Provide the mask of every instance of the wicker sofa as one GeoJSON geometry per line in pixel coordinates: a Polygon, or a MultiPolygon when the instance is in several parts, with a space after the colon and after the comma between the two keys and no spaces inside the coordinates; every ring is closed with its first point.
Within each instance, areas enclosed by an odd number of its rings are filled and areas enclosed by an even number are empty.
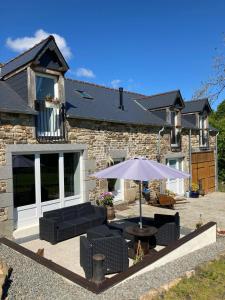
{"type": "Polygon", "coordinates": [[[93,274],[93,255],[101,253],[105,255],[105,259],[103,265],[104,270],[104,274],[111,274],[125,271],[129,268],[128,251],[128,245],[122,236],[114,233],[112,236],[101,237],[90,239],[88,237],[80,236],[80,264],[83,268],[87,279],[91,279],[93,274]]]}
{"type": "Polygon", "coordinates": [[[51,211],[44,212],[43,217],[39,219],[39,229],[40,239],[46,240],[53,244],[76,236],[85,233],[89,228],[106,223],[106,209],[103,207],[94,206],[89,202],[84,203],[51,211]]]}

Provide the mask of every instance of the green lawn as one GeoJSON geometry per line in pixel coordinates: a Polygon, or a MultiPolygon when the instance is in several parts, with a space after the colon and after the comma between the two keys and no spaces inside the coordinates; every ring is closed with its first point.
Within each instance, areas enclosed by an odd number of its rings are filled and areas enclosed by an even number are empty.
{"type": "Polygon", "coordinates": [[[161,299],[170,300],[220,300],[225,300],[225,258],[224,258],[217,261],[216,260],[212,262],[208,263],[201,267],[196,271],[196,275],[188,279],[186,278],[181,281],[177,286],[173,288],[169,291],[162,297],[158,297],[157,300],[161,299]]]}

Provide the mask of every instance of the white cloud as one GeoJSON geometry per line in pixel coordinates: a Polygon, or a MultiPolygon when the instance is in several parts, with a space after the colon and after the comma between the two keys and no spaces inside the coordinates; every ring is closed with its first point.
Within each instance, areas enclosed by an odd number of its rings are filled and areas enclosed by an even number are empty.
{"type": "Polygon", "coordinates": [[[96,77],[93,71],[90,69],[85,68],[81,67],[82,68],[78,68],[75,72],[76,76],[79,77],[94,78],[96,77]]]}
{"type": "Polygon", "coordinates": [[[41,29],[38,29],[34,34],[34,36],[28,37],[24,37],[13,39],[9,37],[6,41],[6,45],[11,49],[16,52],[20,52],[25,51],[29,49],[42,40],[46,38],[50,35],[53,35],[59,48],[63,54],[65,58],[69,59],[72,55],[71,50],[68,46],[66,41],[65,38],[55,33],[49,33],[41,29]]]}
{"type": "Polygon", "coordinates": [[[122,81],[119,79],[115,79],[111,81],[111,84],[113,88],[118,88],[120,84],[122,81]]]}

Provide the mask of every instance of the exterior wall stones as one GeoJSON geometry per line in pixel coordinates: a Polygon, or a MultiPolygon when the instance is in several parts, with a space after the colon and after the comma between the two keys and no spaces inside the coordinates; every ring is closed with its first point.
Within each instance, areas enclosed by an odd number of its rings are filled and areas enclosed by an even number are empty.
{"type": "MultiPolygon", "coordinates": [[[[157,155],[158,137],[158,132],[160,128],[144,126],[139,126],[87,120],[69,119],[66,124],[68,139],[68,143],[73,144],[82,144],[87,146],[87,154],[85,158],[86,168],[84,181],[90,186],[87,190],[87,197],[92,200],[96,200],[100,193],[107,190],[107,180],[96,180],[88,176],[95,171],[105,168],[109,164],[110,159],[121,158],[127,159],[137,156],[144,156],[150,159],[156,160],[157,155]]],[[[34,118],[33,116],[18,114],[0,113],[0,234],[9,235],[13,230],[13,209],[12,166],[7,166],[6,145],[11,144],[37,144],[35,137],[34,118]]],[[[182,130],[182,149],[178,152],[171,151],[170,146],[170,130],[165,130],[160,140],[161,157],[161,162],[165,162],[168,157],[184,157],[184,171],[189,172],[189,130],[182,130]]],[[[125,200],[133,201],[137,195],[138,187],[134,181],[125,181],[125,200]]],[[[193,147],[199,147],[199,137],[196,132],[192,132],[191,141],[193,147]]],[[[215,147],[215,136],[211,132],[209,141],[211,147],[215,147]]],[[[152,182],[150,187],[159,188],[159,182],[152,182]]],[[[188,188],[188,179],[185,183],[185,188],[188,188]]]]}
{"type": "Polygon", "coordinates": [[[0,113],[0,235],[3,234],[6,236],[11,237],[12,232],[14,228],[13,213],[12,183],[11,166],[9,168],[6,164],[6,145],[11,144],[27,144],[36,143],[34,132],[34,120],[33,116],[20,114],[0,113]]]}
{"type": "Polygon", "coordinates": [[[0,165],[4,165],[6,164],[5,153],[5,146],[8,144],[29,144],[36,143],[36,141],[34,133],[35,129],[34,128],[34,120],[33,116],[27,115],[18,114],[0,113],[0,165]]]}
{"type": "MultiPolygon", "coordinates": [[[[157,145],[159,128],[144,126],[139,126],[93,121],[70,119],[67,125],[69,143],[82,143],[88,145],[88,158],[96,161],[96,171],[107,167],[110,160],[112,153],[115,151],[122,150],[126,152],[126,157],[120,157],[128,159],[137,156],[144,156],[155,161],[157,154],[157,145]]],[[[102,191],[103,193],[107,188],[107,180],[96,180],[96,187],[90,192],[90,199],[96,199],[102,191]]],[[[137,191],[137,185],[132,181],[125,181],[125,197],[127,196],[130,200],[134,200],[134,195],[137,191]]],[[[161,139],[161,152],[168,152],[170,147],[170,137],[168,133],[165,133],[161,139]]]]}

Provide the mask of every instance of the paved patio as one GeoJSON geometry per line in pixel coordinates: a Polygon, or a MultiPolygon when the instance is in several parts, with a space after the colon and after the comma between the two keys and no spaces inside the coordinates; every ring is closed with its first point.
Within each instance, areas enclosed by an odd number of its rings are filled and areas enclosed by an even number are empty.
{"type": "MultiPolygon", "coordinates": [[[[216,221],[219,228],[225,228],[225,193],[217,192],[212,193],[196,199],[192,198],[189,198],[175,205],[175,210],[170,209],[152,206],[143,204],[143,216],[153,217],[155,213],[168,214],[174,214],[178,211],[180,215],[181,227],[191,229],[195,229],[197,221],[199,221],[200,213],[202,216],[203,223],[206,223],[210,221],[216,221]]],[[[128,209],[120,211],[117,211],[117,216],[121,217],[125,217],[137,216],[139,213],[139,208],[137,204],[128,207],[128,209]]]]}
{"type": "MultiPolygon", "coordinates": [[[[176,204],[174,210],[147,205],[143,204],[143,216],[153,217],[155,213],[170,214],[174,214],[178,211],[180,215],[181,225],[181,234],[184,235],[196,228],[196,224],[199,220],[200,213],[204,224],[210,221],[216,221],[219,228],[225,228],[225,193],[216,192],[197,199],[192,199],[190,198],[176,204]]],[[[55,245],[52,245],[46,241],[40,240],[36,237],[35,239],[25,241],[20,244],[34,252],[41,248],[44,248],[44,256],[49,259],[82,276],[84,276],[84,272],[80,265],[80,238],[76,237],[62,242],[55,245]]],[[[116,213],[117,218],[126,218],[139,215],[139,209],[138,202],[128,206],[126,210],[117,210],[116,213]]],[[[158,246],[156,250],[160,251],[161,247],[158,246]]],[[[130,265],[132,265],[132,261],[130,259],[130,265]]]]}

